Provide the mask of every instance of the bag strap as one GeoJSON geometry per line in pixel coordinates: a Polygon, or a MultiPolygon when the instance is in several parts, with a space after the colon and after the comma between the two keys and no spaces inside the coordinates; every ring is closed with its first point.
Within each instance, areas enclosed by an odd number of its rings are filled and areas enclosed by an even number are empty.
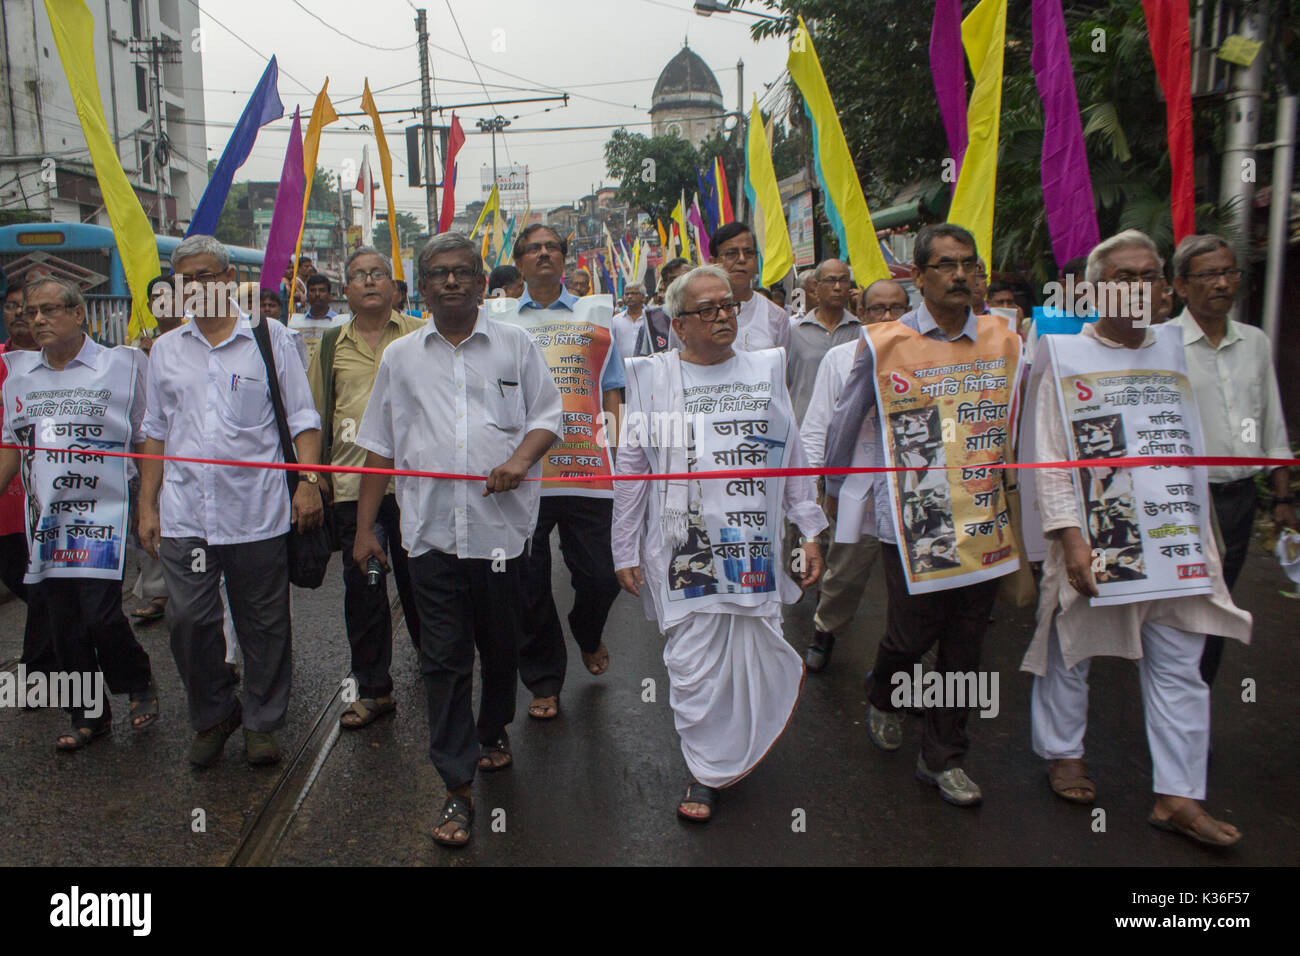
{"type": "MultiPolygon", "coordinates": [[[[285,410],[279,385],[276,366],[269,332],[266,322],[258,320],[254,323],[252,329],[254,338],[261,354],[268,375],[268,388],[278,429],[283,456],[286,463],[293,464],[298,462],[290,434],[285,410]]],[[[285,470],[286,481],[291,500],[297,486],[300,477],[296,471],[285,470]]]]}
{"type": "Polygon", "coordinates": [[[321,463],[330,464],[332,460],[332,452],[335,372],[334,361],[337,344],[342,332],[343,326],[336,326],[326,330],[322,338],[318,352],[318,359],[321,367],[324,406],[321,411],[322,421],[322,446],[321,463]]]}

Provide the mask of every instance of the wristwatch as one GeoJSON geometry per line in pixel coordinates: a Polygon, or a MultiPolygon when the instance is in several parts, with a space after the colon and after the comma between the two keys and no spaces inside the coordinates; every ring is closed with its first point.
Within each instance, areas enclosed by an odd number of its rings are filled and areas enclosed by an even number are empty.
{"type": "Polygon", "coordinates": [[[319,475],[314,472],[300,472],[300,477],[311,485],[317,485],[319,482],[319,475]]]}

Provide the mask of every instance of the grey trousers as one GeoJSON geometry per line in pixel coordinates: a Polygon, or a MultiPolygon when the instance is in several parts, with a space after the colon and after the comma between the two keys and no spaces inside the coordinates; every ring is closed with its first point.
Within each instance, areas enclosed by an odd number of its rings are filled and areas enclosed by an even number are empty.
{"type": "Polygon", "coordinates": [[[166,615],[173,655],[188,696],[190,723],[197,733],[226,720],[236,709],[236,681],[227,663],[220,583],[225,574],[231,614],[244,656],[243,726],[250,731],[274,732],[284,725],[291,687],[291,625],[286,541],[283,535],[261,541],[230,545],[209,545],[201,538],[162,538],[160,553],[169,596],[166,615]]]}

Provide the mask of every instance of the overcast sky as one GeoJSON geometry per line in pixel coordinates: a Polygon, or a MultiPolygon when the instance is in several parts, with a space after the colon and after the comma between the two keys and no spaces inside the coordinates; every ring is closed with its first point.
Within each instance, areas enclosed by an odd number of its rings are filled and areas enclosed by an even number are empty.
{"type": "MultiPolygon", "coordinates": [[[[776,39],[754,44],[747,29],[754,18],[735,13],[704,18],[693,13],[691,0],[423,0],[428,13],[435,105],[543,96],[557,88],[571,94],[567,107],[561,101],[502,105],[499,112],[512,120],[511,132],[497,139],[498,161],[529,165],[534,210],[572,202],[604,179],[603,146],[613,129],[545,130],[549,128],[617,124],[648,135],[648,110],[655,79],[686,39],[716,74],[728,110],[736,108],[736,60],[744,59],[745,106],[785,69],[786,44],[776,39]]],[[[418,108],[421,103],[413,5],[403,0],[203,0],[198,0],[207,41],[204,63],[208,156],[218,157],[268,58],[275,53],[280,67],[279,89],[287,117],[262,129],[251,156],[236,179],[278,179],[293,109],[302,106],[304,129],[315,95],[328,74],[331,99],[339,113],[359,111],[363,80],[368,76],[380,110],[418,108]],[[404,48],[382,52],[365,45],[404,48]]],[[[480,167],[491,162],[491,136],[477,132],[475,121],[495,114],[490,106],[458,110],[468,139],[460,154],[458,208],[479,197],[480,167]]],[[[358,166],[363,145],[370,142],[377,186],[380,176],[371,134],[354,132],[367,117],[345,117],[325,130],[318,164],[337,170],[349,159],[358,166]]],[[[384,125],[393,157],[397,208],[425,217],[424,191],[406,186],[404,126],[414,118],[409,113],[384,115],[384,125]]]]}

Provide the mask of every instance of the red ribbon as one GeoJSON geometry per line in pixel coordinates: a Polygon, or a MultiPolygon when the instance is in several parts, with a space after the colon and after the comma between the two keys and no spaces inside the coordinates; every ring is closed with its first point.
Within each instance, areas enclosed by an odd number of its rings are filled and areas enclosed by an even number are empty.
{"type": "MultiPolygon", "coordinates": [[[[945,469],[964,468],[1031,469],[1104,467],[1108,468],[1161,466],[1284,467],[1295,465],[1296,459],[1255,458],[1223,456],[1159,456],[1155,457],[1129,457],[1049,462],[992,463],[980,465],[946,465],[945,469]]],[[[575,482],[634,481],[812,476],[915,472],[918,468],[901,466],[873,467],[820,467],[739,469],[660,474],[559,476],[530,478],[524,480],[575,482]]],[[[124,452],[77,450],[81,454],[138,459],[181,462],[213,466],[336,473],[368,474],[484,482],[487,476],[480,476],[411,470],[273,462],[248,462],[124,452]]],[[[27,451],[67,452],[69,450],[0,443],[0,448],[27,451]]]]}

